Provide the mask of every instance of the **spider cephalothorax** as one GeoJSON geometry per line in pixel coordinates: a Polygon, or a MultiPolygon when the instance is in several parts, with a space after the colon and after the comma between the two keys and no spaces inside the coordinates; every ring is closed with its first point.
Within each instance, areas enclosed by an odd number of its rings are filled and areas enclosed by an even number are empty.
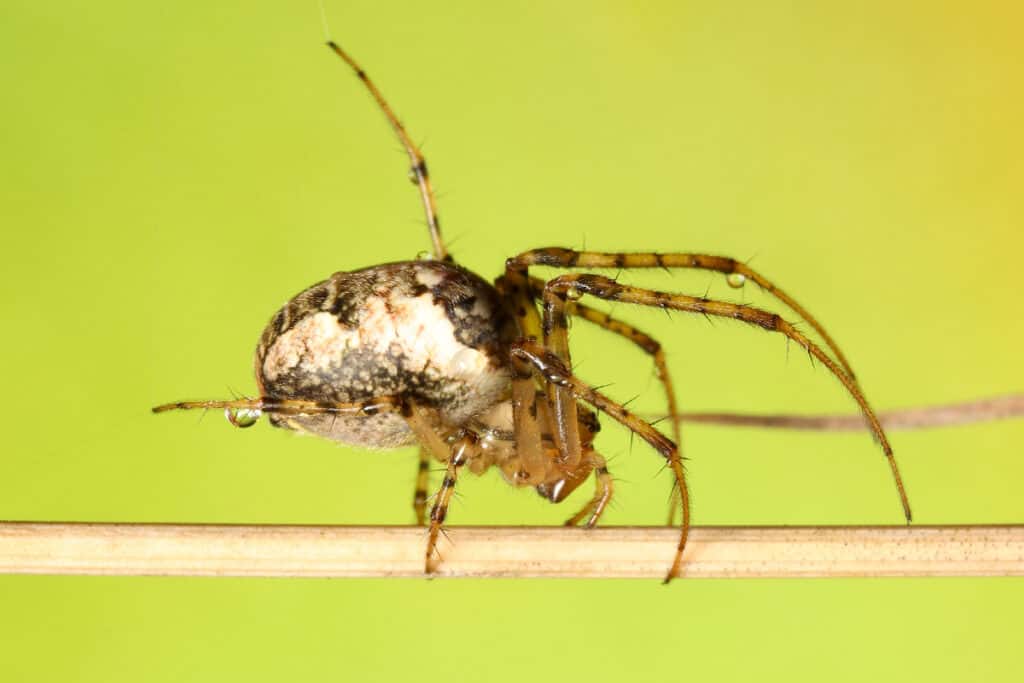
{"type": "Polygon", "coordinates": [[[911,518],[909,504],[890,445],[841,351],[819,323],[798,303],[761,274],[732,258],[695,253],[591,252],[555,247],[531,250],[510,258],[494,286],[453,262],[441,237],[434,197],[425,160],[368,76],[347,53],[331,41],[329,47],[350,66],[376,99],[410,158],[410,175],[420,192],[433,245],[433,259],[387,264],[334,275],[293,297],[271,320],[258,343],[255,366],[260,398],[170,403],[153,409],[224,408],[231,423],[247,427],[266,412],[272,424],[359,446],[387,448],[419,443],[420,453],[414,503],[418,523],[425,524],[429,457],[445,463],[446,473],[431,510],[425,570],[435,569],[436,544],[461,469],[479,474],[496,466],[511,485],[533,487],[549,501],[559,502],[593,474],[596,485],[594,495],[566,524],[596,524],[612,495],[612,477],[592,441],[599,428],[595,410],[604,413],[648,442],[665,460],[675,479],[675,502],[682,514],[680,541],[666,579],[679,575],[690,524],[689,496],[679,449],[678,409],[661,344],[630,325],[579,302],[582,297],[730,318],[787,336],[835,375],[857,402],[887,457],[907,520],[911,518]],[[568,318],[578,317],[627,338],[653,357],[666,397],[673,439],[573,374],[568,341],[568,318]],[[532,266],[574,269],[688,268],[721,272],[733,287],[750,280],[795,312],[821,337],[828,352],[775,313],[740,304],[640,288],[590,273],[568,273],[543,282],[529,275],[532,266]]]}

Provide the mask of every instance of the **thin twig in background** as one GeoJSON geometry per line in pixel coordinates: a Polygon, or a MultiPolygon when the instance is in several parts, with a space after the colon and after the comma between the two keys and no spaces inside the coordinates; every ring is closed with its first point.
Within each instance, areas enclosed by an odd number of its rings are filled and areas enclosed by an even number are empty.
{"type": "MultiPolygon", "coordinates": [[[[268,526],[47,523],[0,523],[0,573],[210,576],[309,577],[423,577],[424,529],[415,527],[268,526]]],[[[699,527],[692,530],[683,568],[683,577],[749,577],[1024,576],[1024,526],[902,527],[699,527]]],[[[457,527],[448,530],[451,542],[443,547],[439,576],[482,577],[520,577],[663,578],[679,535],[674,528],[621,527],[590,530],[554,527],[457,527]]]]}
{"type": "MultiPolygon", "coordinates": [[[[879,418],[885,429],[904,430],[956,426],[999,420],[1024,417],[1024,394],[1016,394],[962,403],[879,412],[879,418]]],[[[797,415],[787,414],[765,415],[700,412],[689,412],[679,415],[683,423],[700,423],[720,425],[826,431],[853,431],[867,429],[868,425],[861,414],[833,415],[797,415]]]]}

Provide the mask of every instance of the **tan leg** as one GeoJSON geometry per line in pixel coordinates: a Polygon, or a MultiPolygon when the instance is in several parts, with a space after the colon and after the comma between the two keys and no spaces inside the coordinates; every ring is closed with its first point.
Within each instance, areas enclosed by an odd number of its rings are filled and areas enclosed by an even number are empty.
{"type": "Polygon", "coordinates": [[[425,555],[425,572],[429,574],[436,570],[439,559],[435,560],[437,544],[458,477],[459,470],[479,454],[477,439],[474,433],[459,430],[457,439],[449,446],[440,431],[441,427],[436,421],[432,412],[407,400],[404,405],[403,415],[421,443],[422,448],[429,451],[446,464],[446,475],[434,500],[434,504],[430,512],[428,542],[425,555]]]}
{"type": "Polygon", "coordinates": [[[681,495],[682,519],[680,539],[674,560],[666,578],[666,582],[679,575],[683,555],[690,527],[690,515],[689,494],[677,445],[640,417],[630,412],[623,406],[605,396],[574,376],[561,360],[534,341],[523,340],[514,344],[511,350],[513,357],[526,362],[547,382],[570,389],[577,398],[589,403],[638,435],[658,451],[667,461],[675,476],[681,495]]]}
{"type": "Polygon", "coordinates": [[[613,480],[607,468],[604,458],[595,453],[590,452],[588,466],[593,468],[596,488],[594,496],[578,512],[565,522],[565,526],[574,526],[588,516],[585,527],[591,528],[597,524],[613,494],[613,480]]]}
{"type": "Polygon", "coordinates": [[[445,477],[435,499],[430,515],[430,524],[428,540],[425,555],[425,572],[429,574],[435,572],[441,559],[437,551],[437,542],[447,516],[448,508],[457,482],[459,470],[472,458],[476,455],[478,447],[476,437],[471,432],[467,432],[456,441],[451,450],[451,455],[447,462],[447,469],[445,477]]]}
{"type": "Polygon", "coordinates": [[[414,492],[413,503],[417,526],[424,526],[426,523],[426,512],[427,490],[429,483],[429,453],[426,448],[420,447],[419,454],[415,488],[414,492]]]}
{"type": "Polygon", "coordinates": [[[794,311],[818,333],[835,355],[838,363],[852,381],[855,377],[849,363],[833,339],[810,313],[794,299],[762,275],[745,264],[727,257],[690,253],[613,253],[578,251],[557,247],[550,247],[525,252],[506,261],[506,276],[515,271],[525,272],[529,266],[540,265],[565,268],[613,268],[617,269],[650,268],[672,269],[677,268],[710,270],[733,276],[729,281],[731,286],[741,285],[745,280],[749,279],[794,311]]]}
{"type": "MultiPolygon", "coordinates": [[[[662,384],[668,406],[667,417],[671,422],[673,438],[678,447],[682,449],[679,409],[672,381],[668,369],[664,351],[660,343],[642,331],[601,311],[570,300],[566,308],[568,315],[582,318],[602,328],[619,335],[631,341],[641,349],[652,356],[658,379],[662,384]]],[[[675,526],[676,513],[679,508],[679,490],[674,481],[670,494],[667,526],[675,526]]],[[[535,278],[530,278],[531,289],[535,298],[541,298],[545,282],[535,278]]]]}
{"type": "MultiPolygon", "coordinates": [[[[516,484],[535,486],[545,479],[550,462],[542,447],[541,426],[538,417],[537,386],[531,368],[524,361],[512,358],[512,396],[513,406],[514,436],[516,451],[521,467],[515,474],[516,484]]],[[[505,301],[507,308],[512,312],[521,335],[529,339],[540,339],[540,319],[525,272],[516,272],[499,279],[496,284],[505,301]]]]}
{"type": "Polygon", "coordinates": [[[384,396],[362,401],[345,403],[263,397],[252,399],[242,399],[174,402],[157,406],[151,410],[156,414],[174,410],[207,409],[224,409],[230,421],[237,426],[248,427],[254,423],[262,413],[295,416],[330,415],[347,416],[370,416],[388,412],[400,412],[402,408],[402,398],[390,396],[384,396]]]}
{"type": "Polygon", "coordinates": [[[373,82],[352,57],[333,41],[328,41],[328,46],[344,61],[350,66],[369,91],[384,114],[405,150],[410,162],[410,178],[418,187],[425,213],[435,259],[439,260],[452,261],[441,237],[435,199],[424,156],[409,136],[404,127],[373,82]]]}
{"type": "Polygon", "coordinates": [[[558,307],[564,305],[566,291],[570,290],[604,299],[733,319],[770,331],[777,332],[796,342],[808,352],[812,359],[817,359],[837,377],[861,408],[881,446],[890,467],[907,522],[912,519],[909,502],[891,446],[876,415],[856,383],[840,366],[817,345],[776,314],[748,306],[650,290],[620,284],[606,277],[587,274],[559,276],[547,284],[544,296],[546,306],[558,307]]]}
{"type": "MultiPolygon", "coordinates": [[[[632,342],[645,352],[652,356],[658,379],[662,384],[668,406],[667,418],[671,420],[674,439],[679,443],[680,439],[680,413],[674,388],[669,372],[664,351],[660,343],[642,331],[603,312],[576,302],[568,302],[567,313],[571,316],[579,317],[602,328],[624,337],[632,342]]],[[[540,283],[540,288],[535,290],[539,299],[544,283],[531,279],[531,284],[540,283]]]]}

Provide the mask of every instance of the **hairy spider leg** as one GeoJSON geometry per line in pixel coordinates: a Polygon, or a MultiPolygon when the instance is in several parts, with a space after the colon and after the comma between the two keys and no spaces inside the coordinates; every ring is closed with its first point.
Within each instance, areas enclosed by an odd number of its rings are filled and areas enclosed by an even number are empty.
{"type": "MultiPolygon", "coordinates": [[[[571,387],[548,381],[545,387],[547,401],[552,423],[552,436],[559,453],[557,466],[572,471],[577,469],[583,457],[576,397],[571,387]]],[[[566,367],[571,367],[571,358],[569,350],[567,328],[568,300],[568,289],[559,290],[552,293],[545,289],[542,301],[543,314],[542,321],[542,336],[544,348],[558,357],[566,367]]],[[[614,329],[647,347],[650,352],[655,353],[650,346],[651,339],[646,335],[637,338],[638,331],[622,323],[617,323],[607,316],[602,319],[597,311],[590,311],[591,318],[610,329],[614,329]]],[[[672,464],[676,477],[676,490],[681,489],[683,481],[682,467],[672,464]]],[[[670,399],[672,412],[676,412],[674,397],[670,399]]],[[[678,452],[678,429],[672,428],[677,437],[676,448],[678,452]]],[[[665,386],[672,397],[670,382],[665,386]]]]}
{"type": "Polygon", "coordinates": [[[879,420],[858,386],[821,348],[777,314],[749,306],[622,285],[607,277],[589,274],[567,274],[549,281],[545,289],[545,305],[550,305],[557,310],[565,298],[565,292],[572,290],[607,300],[683,311],[733,319],[770,331],[777,332],[796,342],[808,352],[811,357],[818,360],[836,376],[856,401],[880,444],[891,470],[907,522],[912,520],[911,508],[893,451],[879,420]]]}
{"type": "Polygon", "coordinates": [[[658,379],[662,384],[668,407],[667,416],[672,422],[673,436],[678,445],[681,437],[679,410],[673,383],[668,370],[665,354],[661,344],[652,337],[638,329],[599,310],[574,302],[569,302],[566,308],[568,315],[581,318],[604,329],[626,338],[652,357],[658,379]]]}
{"type": "Polygon", "coordinates": [[[424,452],[429,452],[442,462],[446,463],[446,474],[441,486],[435,497],[434,504],[430,512],[428,541],[425,556],[425,572],[429,574],[436,570],[437,564],[434,559],[438,538],[447,515],[448,508],[457,480],[459,470],[471,459],[480,455],[476,435],[469,431],[459,430],[457,440],[450,446],[439,432],[436,417],[429,410],[410,401],[405,401],[402,407],[402,413],[410,427],[416,435],[421,445],[421,462],[426,462],[422,459],[424,452]]]}
{"type": "Polygon", "coordinates": [[[854,373],[844,354],[824,328],[803,306],[768,279],[744,263],[728,257],[694,253],[655,253],[651,252],[615,253],[580,251],[558,247],[550,247],[527,251],[507,261],[506,271],[540,265],[561,268],[614,268],[618,269],[647,268],[671,269],[676,268],[709,270],[728,274],[735,274],[749,279],[792,310],[818,333],[829,349],[834,353],[839,365],[851,380],[856,381],[854,373]]]}
{"type": "MultiPolygon", "coordinates": [[[[568,341],[568,328],[566,315],[570,306],[576,305],[569,297],[569,292],[573,293],[573,299],[580,298],[580,291],[562,287],[552,288],[548,282],[542,293],[543,320],[542,325],[544,348],[555,355],[567,367],[571,367],[571,357],[568,341]]],[[[576,397],[570,387],[549,383],[547,397],[556,426],[564,428],[563,420],[572,419],[576,425],[576,397]]],[[[683,504],[683,488],[685,483],[681,462],[678,466],[670,461],[673,471],[676,475],[670,497],[668,521],[669,525],[674,524],[676,504],[682,509],[684,518],[687,514],[687,506],[683,504]]],[[[564,429],[565,440],[576,438],[575,442],[569,441],[566,445],[570,450],[564,452],[572,453],[573,444],[578,449],[578,429],[564,429]]],[[[681,449],[679,429],[674,427],[673,431],[676,450],[676,458],[681,461],[681,449]]],[[[672,404],[672,413],[677,412],[672,404]]],[[[674,405],[674,396],[670,400],[674,405]]],[[[678,424],[678,420],[673,420],[674,424],[678,424]]]]}
{"type": "MultiPolygon", "coordinates": [[[[631,341],[642,350],[652,356],[658,379],[662,384],[668,406],[667,417],[671,422],[673,439],[681,451],[681,420],[674,387],[669,373],[664,351],[661,344],[654,338],[629,324],[615,318],[604,312],[574,301],[568,301],[566,311],[568,315],[581,318],[631,341]]],[[[679,490],[674,479],[669,504],[668,526],[675,526],[675,513],[679,504],[679,490]]],[[[532,296],[540,299],[546,283],[538,278],[529,278],[532,296]]]]}
{"type": "MultiPolygon", "coordinates": [[[[632,326],[610,316],[602,311],[571,301],[567,305],[567,311],[570,316],[580,317],[601,327],[628,339],[644,351],[652,356],[658,379],[662,384],[668,406],[666,417],[670,420],[673,440],[682,452],[681,433],[681,419],[673,383],[670,377],[664,352],[661,344],[652,337],[632,326]]],[[[667,526],[674,526],[679,502],[679,490],[674,479],[670,494],[667,526]]]]}
{"type": "MultiPolygon", "coordinates": [[[[568,302],[567,311],[570,316],[580,317],[603,328],[627,338],[644,351],[652,356],[658,379],[662,384],[668,406],[667,417],[671,422],[673,440],[682,452],[680,414],[673,383],[670,377],[664,351],[661,344],[651,336],[628,324],[614,318],[603,312],[576,302],[568,302]]],[[[675,514],[679,505],[679,489],[674,479],[670,494],[667,526],[675,526],[675,514]]]]}
{"type": "Polygon", "coordinates": [[[425,159],[419,148],[412,140],[396,115],[379,90],[359,64],[334,41],[328,41],[327,45],[344,61],[352,68],[356,75],[368,89],[399,139],[408,156],[410,164],[410,178],[418,187],[426,218],[435,259],[445,261],[452,260],[442,240],[435,198],[425,159]]]}
{"type": "Polygon", "coordinates": [[[440,558],[437,549],[437,544],[444,522],[447,517],[448,508],[457,483],[459,470],[471,459],[479,455],[479,448],[477,438],[472,432],[467,431],[462,433],[461,437],[452,445],[447,463],[446,473],[436,497],[430,513],[430,524],[428,541],[425,553],[425,572],[429,574],[435,572],[440,558]]]}
{"type": "MultiPolygon", "coordinates": [[[[516,453],[520,466],[513,476],[517,485],[540,485],[547,477],[550,459],[543,449],[541,420],[537,397],[537,389],[532,369],[526,362],[513,356],[511,360],[512,372],[512,393],[514,440],[516,453]]],[[[561,468],[568,471],[575,468],[561,468]]]]}
{"type": "MultiPolygon", "coordinates": [[[[515,425],[517,451],[523,460],[523,475],[534,482],[546,469],[546,461],[539,442],[540,435],[533,369],[526,362],[513,356],[513,413],[515,425]]],[[[575,399],[564,388],[545,384],[543,388],[549,405],[551,434],[559,453],[557,466],[569,473],[577,468],[582,456],[575,399]]],[[[543,325],[535,303],[534,296],[525,266],[514,266],[511,258],[506,264],[506,272],[496,283],[496,287],[503,293],[508,309],[516,320],[522,338],[528,340],[547,339],[547,316],[543,325]]]]}
{"type": "Polygon", "coordinates": [[[533,340],[524,339],[517,342],[511,347],[511,356],[528,364],[545,382],[569,388],[577,398],[590,404],[645,440],[666,459],[675,475],[681,496],[682,516],[680,538],[672,565],[665,579],[665,583],[680,575],[683,554],[690,530],[690,501],[683,468],[677,445],[656,429],[651,424],[574,376],[562,360],[533,340]]]}
{"type": "Polygon", "coordinates": [[[592,498],[574,515],[565,522],[565,526],[574,526],[588,516],[585,527],[590,528],[595,526],[606,508],[613,494],[613,480],[604,458],[593,451],[589,451],[581,466],[589,471],[593,471],[595,478],[595,492],[592,498]]]}
{"type": "Polygon", "coordinates": [[[426,513],[427,491],[429,484],[429,452],[421,446],[419,452],[416,480],[413,499],[413,507],[415,514],[417,527],[426,525],[426,513]]]}
{"type": "MultiPolygon", "coordinates": [[[[680,253],[618,253],[584,252],[557,247],[529,250],[507,261],[504,281],[514,283],[528,282],[532,285],[537,284],[527,274],[528,266],[535,265],[569,268],[580,267],[631,268],[689,268],[711,270],[728,274],[736,273],[750,279],[792,309],[815,329],[833,352],[851,383],[857,384],[852,369],[838,346],[812,315],[791,297],[758,272],[731,258],[702,254],[680,253]]],[[[553,435],[563,461],[567,463],[577,462],[580,456],[575,404],[570,394],[563,388],[549,384],[545,389],[554,423],[553,435]]],[[[565,311],[556,311],[542,301],[544,312],[542,332],[545,347],[551,349],[569,365],[570,361],[565,321],[565,311]]],[[[535,327],[536,312],[531,298],[531,305],[516,304],[517,316],[523,330],[535,327]]],[[[674,524],[674,514],[681,492],[676,484],[671,492],[668,525],[674,524]]],[[[678,445],[680,439],[677,419],[673,419],[673,434],[678,445]]]]}
{"type": "MultiPolygon", "coordinates": [[[[521,466],[517,476],[521,485],[537,485],[542,481],[548,469],[549,458],[545,455],[542,445],[541,427],[538,420],[537,387],[531,367],[523,360],[513,356],[511,360],[512,372],[512,398],[515,447],[521,466]]],[[[541,330],[540,317],[533,299],[525,268],[508,272],[494,283],[503,296],[507,309],[516,321],[520,335],[524,338],[536,340],[540,338],[541,330]]]]}
{"type": "Polygon", "coordinates": [[[152,408],[152,413],[159,413],[175,410],[205,409],[248,410],[263,413],[291,416],[333,415],[346,416],[370,416],[390,412],[401,412],[403,404],[402,398],[393,396],[381,396],[363,401],[351,402],[336,402],[293,399],[280,399],[272,397],[266,397],[224,400],[186,401],[163,404],[152,408]]]}
{"type": "MultiPolygon", "coordinates": [[[[548,382],[545,388],[552,424],[552,436],[566,467],[573,469],[577,466],[582,456],[579,429],[579,420],[576,397],[570,387],[548,382]]],[[[550,306],[547,296],[542,299],[542,338],[544,348],[553,353],[564,363],[566,367],[571,368],[571,360],[568,343],[568,324],[566,314],[566,292],[561,293],[561,307],[550,306]]]]}
{"type": "MultiPolygon", "coordinates": [[[[532,369],[521,360],[513,356],[513,407],[517,452],[523,467],[521,471],[526,478],[536,480],[546,469],[547,458],[540,446],[541,427],[538,423],[537,395],[532,369]]],[[[536,340],[541,333],[541,321],[535,303],[544,284],[540,279],[528,277],[524,268],[509,269],[496,283],[517,321],[523,338],[536,340]]],[[[659,379],[662,383],[666,394],[670,415],[678,415],[678,407],[663,350],[658,342],[643,332],[596,309],[572,302],[569,312],[603,328],[625,337],[653,356],[659,379]]],[[[595,466],[584,464],[595,468],[596,483],[600,491],[607,489],[607,496],[599,492],[594,496],[604,500],[589,525],[596,522],[611,495],[611,478],[602,460],[603,473],[595,466]]],[[[560,420],[553,420],[556,424],[550,426],[553,439],[565,445],[567,429],[559,429],[567,419],[564,409],[560,420]]],[[[592,501],[566,523],[574,524],[588,514],[592,501]]],[[[561,449],[560,468],[572,470],[571,463],[574,456],[567,457],[561,449]]],[[[679,419],[672,419],[672,430],[677,445],[680,437],[679,419]]],[[[571,430],[575,437],[570,443],[576,443],[573,453],[579,448],[578,419],[571,430]]],[[[678,491],[678,479],[674,483],[673,491],[678,491]]],[[[573,399],[573,403],[570,414],[576,413],[573,399]]]]}

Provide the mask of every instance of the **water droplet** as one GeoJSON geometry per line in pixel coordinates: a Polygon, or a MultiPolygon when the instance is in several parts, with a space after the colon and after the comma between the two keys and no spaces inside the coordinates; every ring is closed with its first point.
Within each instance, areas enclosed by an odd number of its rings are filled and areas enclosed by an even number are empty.
{"type": "Polygon", "coordinates": [[[576,287],[571,287],[566,290],[565,295],[567,299],[574,301],[578,300],[582,297],[583,293],[576,287]]]}
{"type": "Polygon", "coordinates": [[[747,280],[746,276],[740,273],[729,273],[726,279],[728,285],[733,288],[742,288],[747,280]]]}
{"type": "Polygon", "coordinates": [[[246,428],[255,424],[261,416],[261,410],[257,408],[225,408],[225,415],[228,421],[233,425],[239,428],[246,428]]]}

